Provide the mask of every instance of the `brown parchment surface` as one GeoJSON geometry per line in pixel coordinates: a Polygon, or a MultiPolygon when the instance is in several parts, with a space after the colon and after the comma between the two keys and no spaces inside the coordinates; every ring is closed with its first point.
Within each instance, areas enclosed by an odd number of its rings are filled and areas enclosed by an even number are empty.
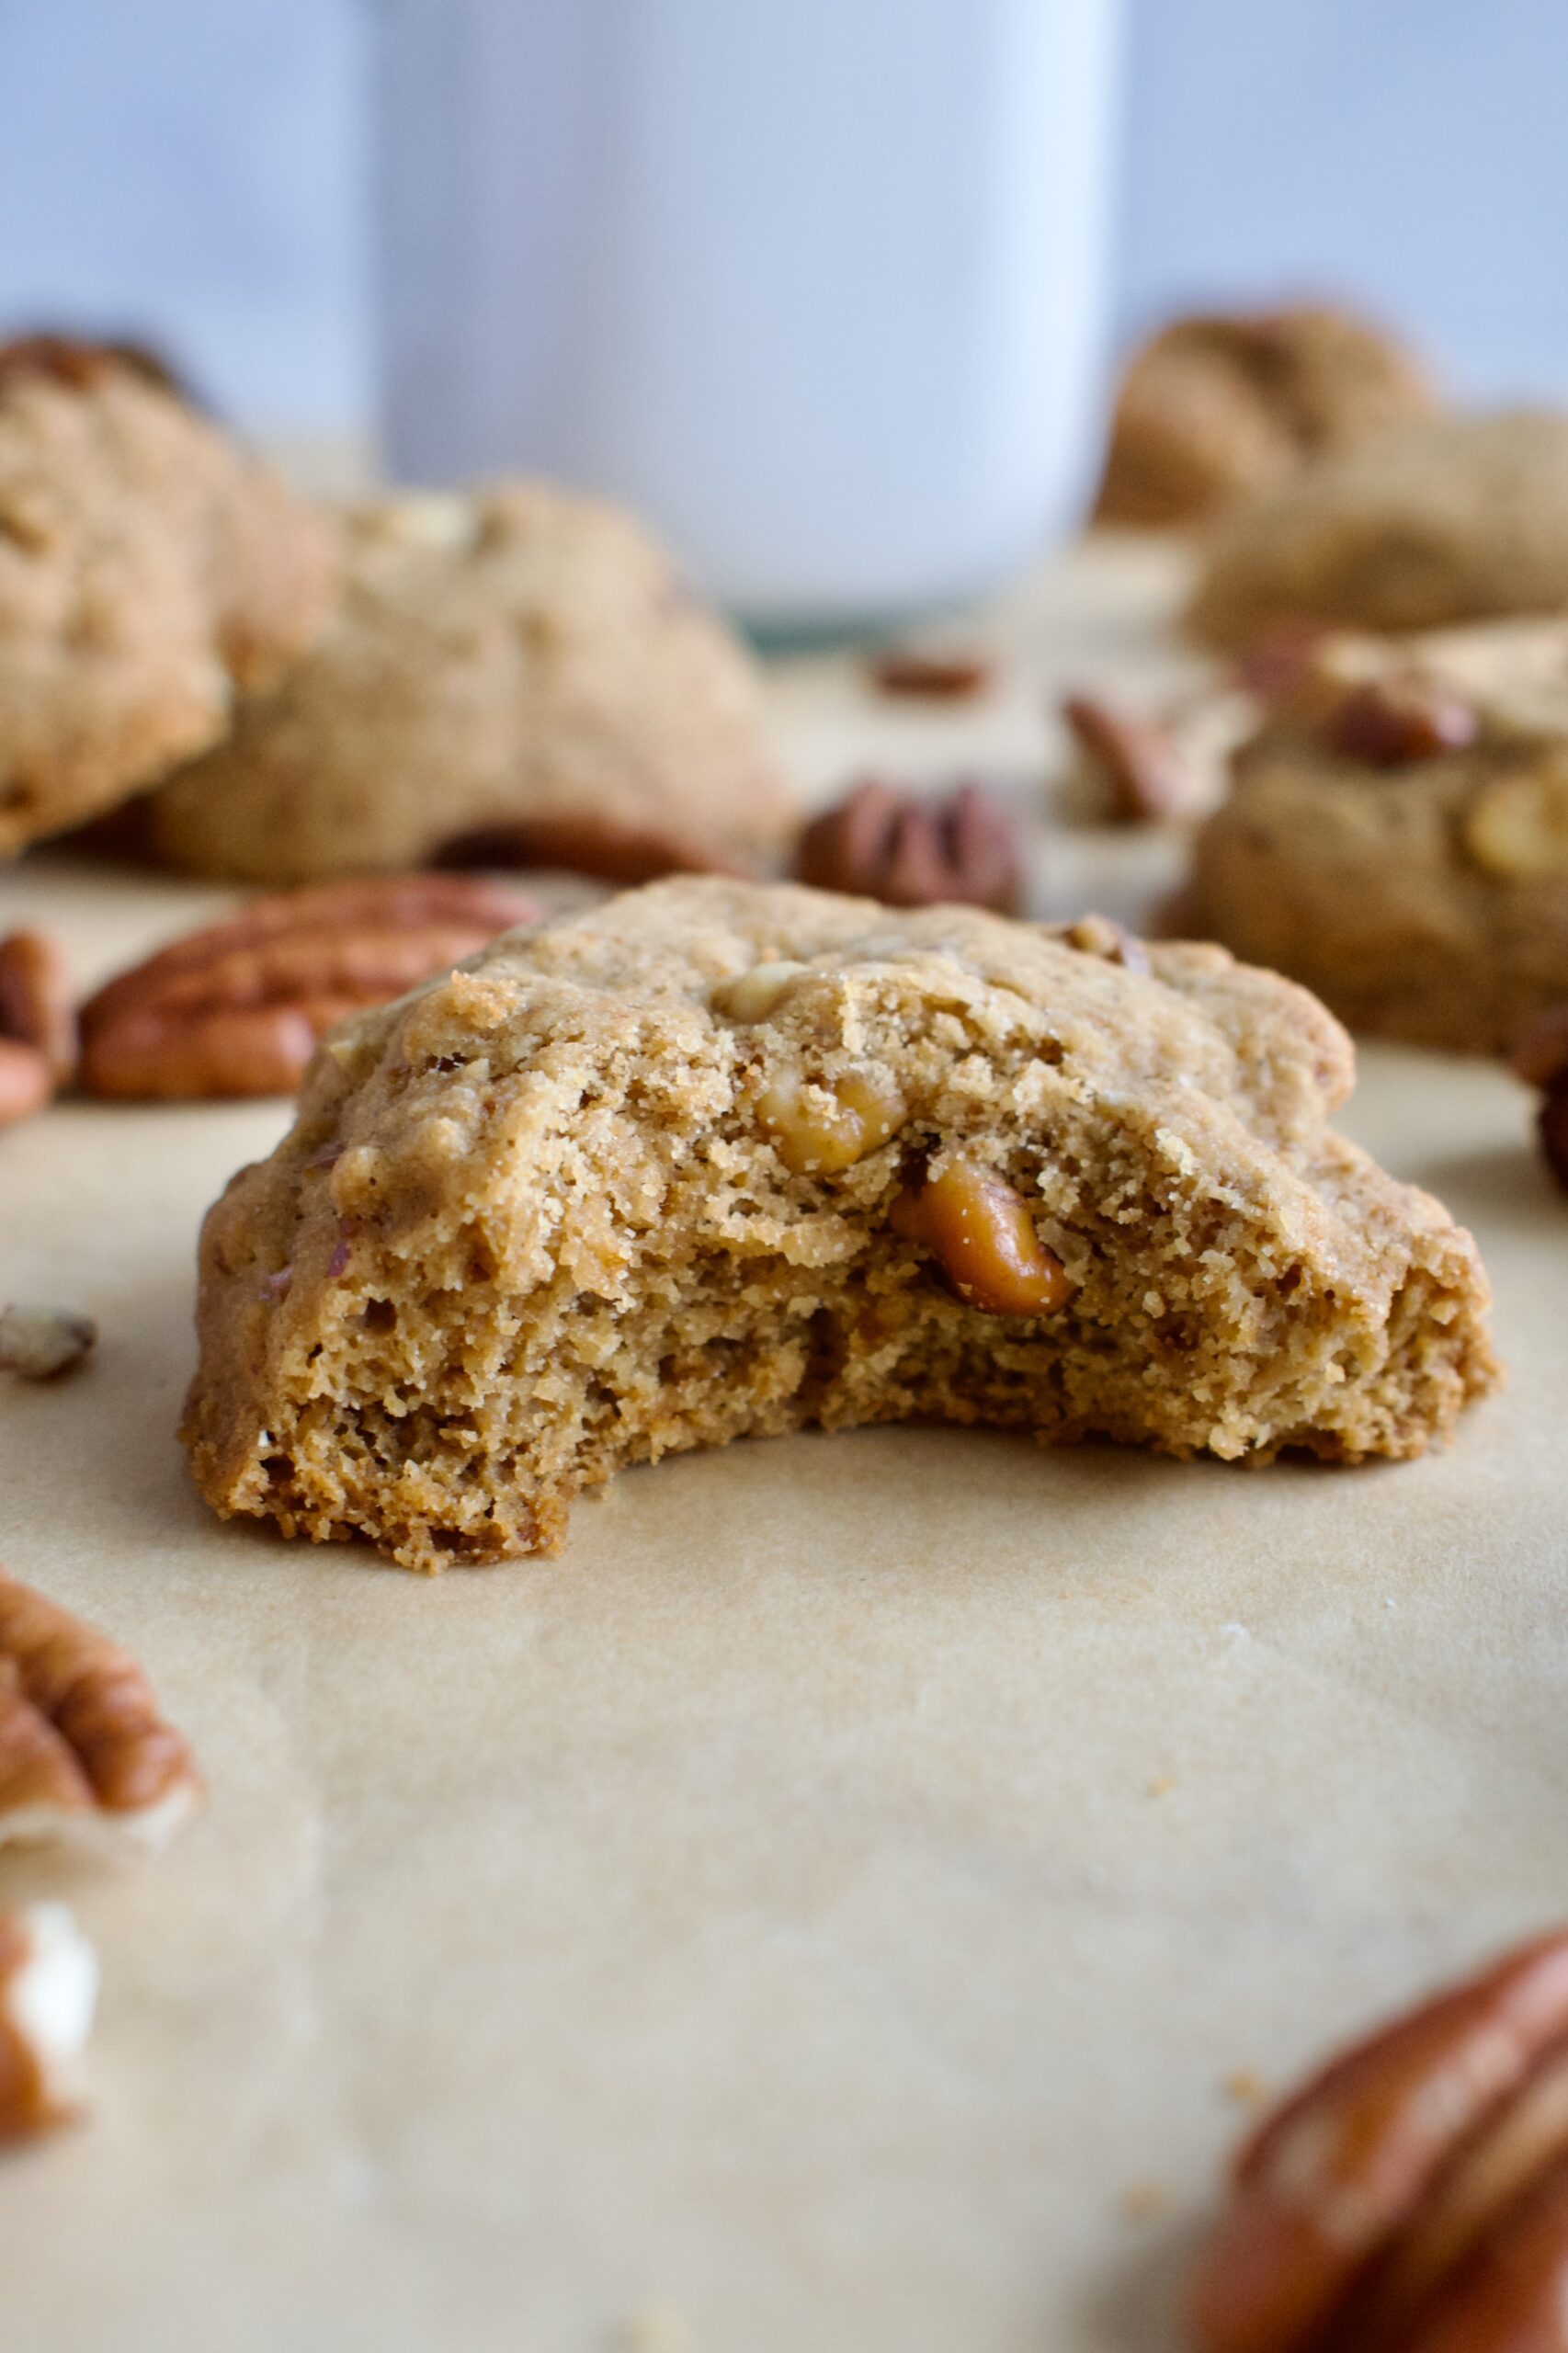
{"type": "MultiPolygon", "coordinates": [[[[0,1295],[83,1307],[102,1322],[100,1360],[67,1387],[0,1387],[0,1558],[137,1649],[210,1781],[202,1819],[159,1861],[125,1870],[34,1853],[0,1857],[0,1904],[62,1893],[99,1945],[105,1982],[88,2125],[0,2164],[0,2345],[21,2353],[1161,2353],[1175,2279],[1244,2111],[1232,2077],[1278,2085],[1335,2036],[1517,1932],[1568,1914],[1568,1210],[1534,1162],[1524,1090],[1483,1065],[1369,1050],[1348,1128],[1474,1226],[1493,1275],[1510,1382],[1443,1455],[1398,1470],[1241,1472],[922,1429],[750,1444],[635,1472],[578,1511],[563,1559],[427,1581],[211,1520],[187,1486],[171,1434],[189,1368],[192,1240],[208,1199],[283,1127],[281,1108],[62,1108],[0,1139],[0,1295]]],[[[869,707],[846,665],[817,661],[780,675],[777,723],[814,779],[915,745],[934,775],[971,756],[1028,770],[1040,724],[1034,693],[937,722],[869,707]]],[[[0,872],[0,922],[58,920],[88,979],[222,903],[213,894],[40,860],[0,872]]],[[[1133,912],[1170,850],[1080,836],[1043,857],[1042,901],[1133,912]]],[[[1106,567],[1049,583],[1041,676],[1100,644],[1117,601],[1106,567]]]]}

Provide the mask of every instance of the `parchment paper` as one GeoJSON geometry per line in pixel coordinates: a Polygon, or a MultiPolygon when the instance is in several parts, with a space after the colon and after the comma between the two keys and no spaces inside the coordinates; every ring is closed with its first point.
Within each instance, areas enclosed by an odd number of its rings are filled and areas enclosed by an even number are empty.
{"type": "MultiPolygon", "coordinates": [[[[0,2165],[0,2344],[12,2353],[571,2353],[616,2345],[674,2353],[1154,2353],[1173,2344],[1172,2287],[1247,2102],[1391,2001],[1568,1907],[1564,1498],[1568,1211],[1533,1160],[1526,1094],[1497,1070],[1383,1050],[1366,1053],[1351,1130],[1475,1226],[1495,1282],[1509,1391],[1471,1416],[1451,1452],[1398,1470],[1239,1472],[923,1429],[749,1444],[634,1472],[577,1512],[562,1560],[426,1580],[212,1521],[187,1485],[171,1432],[189,1368],[192,1245],[199,1213],[233,1167],[281,1131],[281,1107],[60,1110],[0,1140],[0,1293],[86,1308],[104,1327],[100,1361],[71,1386],[0,1392],[0,1558],[137,1649],[210,1781],[206,1814],[161,1860],[121,1870],[35,1853],[0,1860],[0,1904],[64,1893],[99,1946],[106,1978],[89,2124],[0,2165]]],[[[1036,689],[1056,665],[1135,663],[1159,570],[1100,559],[1057,573],[986,623],[1036,664],[1000,710],[930,716],[870,704],[843,663],[800,664],[777,681],[779,735],[819,786],[858,765],[1039,768],[1046,738],[1036,689]]],[[[0,876],[0,922],[59,920],[89,978],[220,904],[215,895],[30,860],[0,876]]],[[[1131,912],[1172,851],[1085,836],[1041,841],[1041,899],[1131,912]]]]}

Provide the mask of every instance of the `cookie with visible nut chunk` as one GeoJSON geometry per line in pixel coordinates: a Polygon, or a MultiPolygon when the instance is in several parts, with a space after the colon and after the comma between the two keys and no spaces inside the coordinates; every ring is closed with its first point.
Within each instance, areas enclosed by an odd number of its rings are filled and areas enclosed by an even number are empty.
{"type": "Polygon", "coordinates": [[[238,690],[270,687],[322,628],[335,591],[335,535],[273,475],[138,363],[108,347],[33,336],[0,349],[0,857],[108,810],[226,735],[238,690]]]}
{"type": "Polygon", "coordinates": [[[912,912],[800,887],[694,879],[655,885],[499,942],[449,978],[338,1029],[307,1075],[294,1129],[270,1159],[241,1173],[208,1218],[201,1248],[200,1359],[184,1425],[197,1483],[211,1506],[317,1540],[365,1535],[394,1560],[421,1570],[558,1548],[572,1496],[629,1463],[751,1433],[928,1416],[1236,1459],[1298,1448],[1339,1460],[1417,1454],[1494,1381],[1483,1277],[1471,1243],[1433,1199],[1394,1182],[1326,1125],[1353,1079],[1348,1040],[1310,995],[1211,947],[1140,944],[1096,919],[1062,930],[953,905],[912,912]]]}
{"type": "Polygon", "coordinates": [[[1502,1051],[1534,1011],[1568,995],[1568,620],[1494,623],[1403,640],[1326,638],[1233,762],[1232,794],[1196,838],[1194,882],[1180,912],[1183,925],[1208,932],[1247,960],[1269,964],[1309,985],[1353,1029],[1458,1051],[1502,1051]]]}
{"type": "Polygon", "coordinates": [[[406,494],[367,506],[346,518],[346,592],[330,631],[276,695],[248,700],[223,746],[175,777],[136,811],[139,845],[161,863],[204,876],[269,884],[303,883],[485,857],[544,865],[578,863],[626,881],[744,856],[783,841],[794,809],[764,740],[755,669],[740,642],[690,593],[645,529],[621,509],[540,483],[515,480],[475,494],[406,494]]]}

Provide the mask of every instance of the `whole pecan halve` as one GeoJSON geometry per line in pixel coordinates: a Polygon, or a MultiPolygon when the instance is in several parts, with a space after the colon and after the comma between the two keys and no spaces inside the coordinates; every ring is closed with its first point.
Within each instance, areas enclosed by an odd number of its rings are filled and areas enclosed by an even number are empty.
{"type": "Polygon", "coordinates": [[[63,1904],[35,1904],[15,1914],[0,1915],[0,2142],[19,2142],[68,2120],[78,2111],[77,2065],[92,2025],[97,1985],[97,1958],[63,1904]]]}
{"type": "Polygon", "coordinates": [[[1557,1931],[1513,1951],[1479,1976],[1437,1996],[1331,2063],[1264,2122],[1235,2160],[1229,2205],[1193,2281],[1189,2316],[1207,2353],[1517,2353],[1563,2345],[1568,2300],[1568,1931],[1557,1931]]]}
{"type": "Polygon", "coordinates": [[[539,903],[509,888],[466,876],[423,874],[310,889],[255,900],[232,919],[190,935],[108,983],[83,1007],[81,1084],[88,1094],[124,1099],[239,1097],[293,1091],[320,1037],[347,1013],[384,1002],[474,953],[500,932],[538,917],[539,903]]]}
{"type": "Polygon", "coordinates": [[[1097,698],[1076,693],[1062,700],[1062,714],[1074,740],[1080,762],[1095,788],[1091,797],[1115,824],[1154,824],[1179,813],[1194,801],[1194,783],[1171,732],[1157,721],[1119,711],[1097,698]]]}
{"type": "Polygon", "coordinates": [[[468,831],[451,838],[436,853],[431,864],[443,869],[553,870],[630,888],[680,872],[743,876],[749,870],[738,861],[679,835],[655,828],[635,826],[604,817],[585,815],[519,820],[468,831]]]}
{"type": "Polygon", "coordinates": [[[107,1831],[142,1846],[160,1846],[194,1805],[201,1788],[187,1745],[162,1715],[145,1675],[133,1658],[85,1622],[0,1569],[0,1842],[64,1836],[100,1840],[107,1831]]]}
{"type": "Polygon", "coordinates": [[[801,881],[825,890],[873,897],[898,907],[960,902],[1010,914],[1017,909],[1022,890],[1017,829],[1006,810],[977,785],[966,782],[941,799],[925,799],[869,779],[805,827],[799,845],[797,869],[801,881]]]}

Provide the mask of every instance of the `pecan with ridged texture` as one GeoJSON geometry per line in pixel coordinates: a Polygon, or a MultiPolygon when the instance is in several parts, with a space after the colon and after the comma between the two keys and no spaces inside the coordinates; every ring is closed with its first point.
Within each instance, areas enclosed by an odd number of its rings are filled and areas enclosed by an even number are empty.
{"type": "Polygon", "coordinates": [[[980,786],[966,782],[941,798],[920,797],[879,779],[868,779],[809,824],[801,835],[796,868],[801,881],[823,889],[876,898],[890,905],[909,907],[947,903],[970,904],[1008,914],[1017,911],[1021,892],[1021,864],[1017,827],[1009,813],[980,786]]]}
{"type": "Polygon", "coordinates": [[[431,862],[440,869],[558,870],[626,888],[680,873],[706,873],[744,877],[751,870],[738,861],[690,839],[662,830],[585,814],[577,816],[523,819],[465,832],[443,845],[431,862]]]}
{"type": "Polygon", "coordinates": [[[475,953],[498,933],[538,917],[539,903],[509,888],[469,876],[420,874],[315,888],[256,899],[229,920],[189,935],[107,984],[83,1007],[81,1085],[89,1095],[124,1099],[242,1097],[293,1092],[319,1039],[344,1015],[390,999],[475,953]]]}
{"type": "Polygon", "coordinates": [[[1568,2345],[1568,1931],[1556,1931],[1514,1950],[1481,1974],[1432,1998],[1332,2062],[1261,2123],[1234,2162],[1228,2207],[1194,2278],[1188,2313],[1204,2353],[1541,2353],[1568,2345]]]}
{"type": "Polygon", "coordinates": [[[40,1903],[0,1917],[0,2143],[22,2142],[72,2120],[80,2110],[78,2064],[92,2025],[97,1988],[97,1958],[62,1904],[40,1903]]]}
{"type": "Polygon", "coordinates": [[[1062,709],[1090,790],[1085,796],[1115,824],[1156,824],[1180,813],[1194,801],[1195,782],[1169,729],[1157,721],[1119,710],[1098,698],[1076,693],[1064,699],[1062,709]]]}
{"type": "Polygon", "coordinates": [[[161,1713],[149,1682],[137,1662],[94,1628],[0,1569],[0,1841],[63,1837],[156,1847],[161,1845],[194,1806],[201,1786],[187,1742],[161,1713]]]}

